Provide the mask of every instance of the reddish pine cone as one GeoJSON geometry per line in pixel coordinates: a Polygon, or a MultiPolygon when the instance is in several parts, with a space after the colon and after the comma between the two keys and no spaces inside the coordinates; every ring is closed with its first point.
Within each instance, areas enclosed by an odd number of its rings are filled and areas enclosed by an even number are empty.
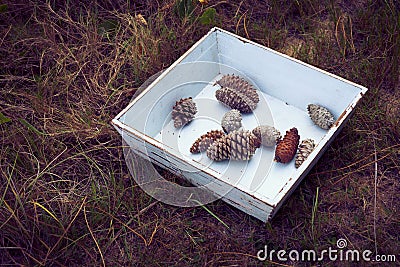
{"type": "Polygon", "coordinates": [[[211,144],[216,140],[221,138],[221,137],[225,135],[225,133],[223,131],[219,130],[214,130],[207,132],[207,133],[200,136],[193,144],[190,149],[190,152],[194,154],[206,151],[211,144]]]}
{"type": "Polygon", "coordinates": [[[277,144],[275,152],[275,161],[283,163],[287,163],[291,161],[294,157],[296,153],[299,142],[300,137],[298,134],[298,130],[294,127],[288,131],[286,131],[286,133],[283,139],[277,144]]]}
{"type": "Polygon", "coordinates": [[[173,108],[172,113],[172,118],[174,121],[174,127],[177,128],[181,127],[190,122],[194,117],[194,116],[197,112],[197,108],[195,102],[193,102],[192,97],[188,97],[190,98],[183,98],[176,102],[176,103],[173,108]]]}

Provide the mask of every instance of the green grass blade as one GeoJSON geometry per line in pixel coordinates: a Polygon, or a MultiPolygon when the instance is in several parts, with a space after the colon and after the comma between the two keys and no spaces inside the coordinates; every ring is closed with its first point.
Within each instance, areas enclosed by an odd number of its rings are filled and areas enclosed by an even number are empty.
{"type": "Polygon", "coordinates": [[[44,210],[46,213],[50,215],[53,219],[58,222],[60,226],[64,229],[63,225],[62,224],[59,220],[54,214],[41,204],[35,201],[32,201],[30,202],[34,204],[34,206],[37,206],[44,210]]]}
{"type": "Polygon", "coordinates": [[[319,191],[319,187],[317,187],[315,199],[312,211],[311,224],[311,231],[313,235],[313,239],[314,237],[314,226],[316,214],[318,206],[318,199],[319,191]]]}
{"type": "Polygon", "coordinates": [[[47,134],[40,131],[35,127],[27,121],[24,119],[20,118],[19,121],[25,126],[29,129],[36,133],[36,134],[43,135],[47,135],[47,134]]]}
{"type": "Polygon", "coordinates": [[[0,111],[0,125],[11,121],[11,119],[7,117],[2,113],[0,111]]]}
{"type": "Polygon", "coordinates": [[[197,200],[193,199],[190,199],[193,201],[198,204],[203,208],[211,215],[220,222],[227,228],[229,229],[230,227],[215,214],[209,209],[207,207],[197,200]]]}

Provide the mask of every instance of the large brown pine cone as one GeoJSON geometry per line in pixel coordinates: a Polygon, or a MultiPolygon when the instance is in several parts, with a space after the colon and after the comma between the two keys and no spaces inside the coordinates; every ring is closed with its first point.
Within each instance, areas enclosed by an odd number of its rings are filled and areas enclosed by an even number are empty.
{"type": "Polygon", "coordinates": [[[216,161],[220,161],[228,159],[237,160],[250,160],[254,154],[257,148],[256,143],[256,139],[254,135],[250,131],[244,130],[235,130],[215,141],[207,150],[207,156],[211,159],[216,161]]]}
{"type": "Polygon", "coordinates": [[[218,89],[215,94],[216,97],[219,101],[233,109],[236,109],[244,113],[249,113],[256,108],[257,103],[253,102],[248,96],[241,93],[231,88],[227,87],[223,87],[223,88],[218,89]]]}
{"type": "Polygon", "coordinates": [[[291,161],[295,155],[299,142],[300,137],[298,134],[298,130],[294,127],[288,131],[286,131],[286,133],[283,139],[277,145],[275,152],[275,161],[283,163],[287,163],[291,161]]]}
{"type": "Polygon", "coordinates": [[[259,97],[255,88],[248,82],[242,78],[238,76],[227,74],[229,75],[225,75],[216,83],[218,84],[222,87],[226,87],[231,88],[247,96],[250,100],[256,104],[259,102],[259,97]]]}
{"type": "Polygon", "coordinates": [[[216,161],[221,161],[229,159],[230,157],[231,146],[230,145],[230,139],[229,139],[226,134],[225,136],[213,142],[209,147],[206,152],[208,157],[213,160],[216,161]]]}

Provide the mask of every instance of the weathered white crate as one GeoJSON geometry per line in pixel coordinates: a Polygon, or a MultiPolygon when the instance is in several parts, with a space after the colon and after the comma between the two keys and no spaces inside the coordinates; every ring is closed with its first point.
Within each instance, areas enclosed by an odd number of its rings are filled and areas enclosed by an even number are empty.
{"type": "Polygon", "coordinates": [[[225,201],[259,219],[265,221],[272,217],[309,171],[341,129],[366,91],[366,88],[290,57],[218,28],[214,28],[202,38],[153,82],[111,122],[136,154],[149,156],[155,163],[174,172],[178,172],[193,184],[201,185],[213,182],[221,186],[212,187],[213,193],[223,196],[225,201]],[[189,149],[194,140],[202,134],[212,129],[220,129],[219,123],[224,113],[230,110],[215,99],[214,93],[218,86],[213,83],[223,75],[235,73],[247,79],[258,88],[261,101],[253,113],[243,116],[244,127],[250,130],[261,124],[273,125],[284,134],[286,130],[296,126],[302,139],[311,138],[316,141],[317,146],[307,160],[297,170],[292,162],[287,164],[273,162],[274,149],[261,147],[249,162],[212,162],[203,155],[190,155],[189,149]],[[172,126],[171,117],[172,107],[179,98],[193,96],[199,110],[194,121],[181,129],[176,129],[172,126]],[[316,127],[309,118],[306,110],[309,103],[315,103],[327,107],[337,119],[332,128],[327,131],[316,127]],[[226,187],[231,188],[226,194],[226,187]]]}

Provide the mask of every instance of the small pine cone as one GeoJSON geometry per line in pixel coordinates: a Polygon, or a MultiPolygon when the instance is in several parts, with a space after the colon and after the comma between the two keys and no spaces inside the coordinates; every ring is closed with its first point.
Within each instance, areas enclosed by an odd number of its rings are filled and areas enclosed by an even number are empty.
{"type": "Polygon", "coordinates": [[[315,146],[315,144],[313,140],[311,139],[305,139],[304,141],[303,139],[298,148],[298,149],[295,160],[295,167],[298,168],[299,168],[302,163],[306,160],[310,153],[314,150],[315,146]]]}
{"type": "Polygon", "coordinates": [[[249,113],[253,111],[256,107],[257,104],[255,103],[245,95],[232,89],[227,87],[223,87],[223,88],[218,89],[215,94],[216,98],[221,102],[233,109],[236,109],[244,113],[249,113]]]}
{"type": "Polygon", "coordinates": [[[173,108],[172,113],[172,117],[174,121],[174,127],[177,128],[181,127],[190,122],[194,117],[194,116],[197,112],[197,108],[195,103],[192,99],[191,97],[187,98],[184,98],[177,101],[173,108]]]}
{"type": "Polygon", "coordinates": [[[259,101],[259,97],[257,93],[257,90],[248,82],[244,79],[238,76],[227,74],[229,75],[225,75],[216,83],[218,84],[222,87],[226,87],[231,88],[245,95],[255,103],[257,104],[259,101]]]}
{"type": "Polygon", "coordinates": [[[211,144],[216,140],[220,138],[226,134],[223,131],[219,130],[214,130],[207,132],[207,133],[200,136],[193,144],[190,149],[190,152],[194,154],[206,151],[211,144]]]}
{"type": "Polygon", "coordinates": [[[211,159],[216,161],[220,161],[228,159],[237,160],[250,160],[254,154],[257,148],[255,143],[256,139],[253,134],[249,131],[245,130],[235,130],[215,141],[207,150],[207,156],[211,159]]]}
{"type": "Polygon", "coordinates": [[[242,118],[241,113],[237,110],[235,109],[233,109],[224,114],[224,115],[222,119],[221,124],[222,127],[225,132],[228,133],[234,130],[237,130],[242,127],[242,122],[241,124],[242,118]]]}
{"type": "Polygon", "coordinates": [[[331,127],[335,120],[334,117],[331,112],[327,109],[325,107],[314,104],[309,104],[307,107],[308,113],[311,119],[315,124],[323,129],[327,130],[331,127]]]}
{"type": "Polygon", "coordinates": [[[268,147],[275,146],[281,138],[281,133],[275,128],[271,126],[267,125],[261,125],[253,129],[253,133],[257,138],[261,144],[268,147]]]}
{"type": "Polygon", "coordinates": [[[275,152],[275,161],[283,163],[287,163],[291,161],[295,155],[299,142],[300,137],[298,134],[298,130],[295,128],[293,128],[288,131],[286,131],[286,133],[283,139],[277,145],[275,152]]]}

